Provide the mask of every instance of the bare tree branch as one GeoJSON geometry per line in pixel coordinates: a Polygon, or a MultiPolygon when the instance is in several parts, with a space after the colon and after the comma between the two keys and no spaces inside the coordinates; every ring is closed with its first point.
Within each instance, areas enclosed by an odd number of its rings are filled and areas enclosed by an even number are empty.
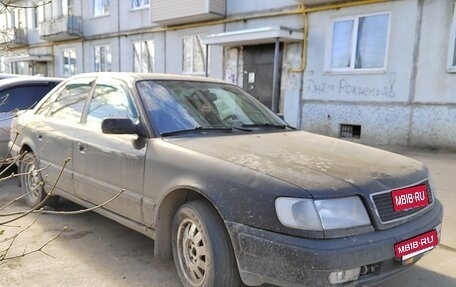
{"type": "Polygon", "coordinates": [[[49,192],[47,194],[45,198],[35,207],[31,209],[12,219],[6,221],[0,222],[0,226],[14,221],[24,217],[36,210],[38,210],[42,204],[46,202],[50,196],[52,196],[56,186],[60,179],[67,164],[71,159],[69,156],[68,158],[66,158],[62,167],[56,180],[56,181],[49,192]]]}

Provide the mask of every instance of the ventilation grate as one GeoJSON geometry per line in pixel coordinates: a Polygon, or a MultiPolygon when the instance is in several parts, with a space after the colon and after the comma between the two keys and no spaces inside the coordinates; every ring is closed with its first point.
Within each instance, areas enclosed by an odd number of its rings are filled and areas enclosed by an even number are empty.
{"type": "Polygon", "coordinates": [[[360,138],[361,134],[361,125],[357,125],[341,124],[340,127],[340,137],[349,138],[360,138]]]}

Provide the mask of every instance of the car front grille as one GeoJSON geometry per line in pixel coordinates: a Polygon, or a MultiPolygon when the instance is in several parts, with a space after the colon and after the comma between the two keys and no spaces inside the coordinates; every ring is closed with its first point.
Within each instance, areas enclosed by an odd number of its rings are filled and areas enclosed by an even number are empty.
{"type": "Polygon", "coordinates": [[[392,190],[376,193],[371,195],[371,198],[374,204],[376,211],[381,223],[384,224],[390,223],[404,218],[409,217],[427,208],[433,203],[433,197],[431,188],[427,179],[426,181],[415,184],[410,187],[426,184],[427,191],[429,200],[429,205],[424,207],[416,208],[408,210],[398,211],[394,211],[392,199],[392,190]]]}

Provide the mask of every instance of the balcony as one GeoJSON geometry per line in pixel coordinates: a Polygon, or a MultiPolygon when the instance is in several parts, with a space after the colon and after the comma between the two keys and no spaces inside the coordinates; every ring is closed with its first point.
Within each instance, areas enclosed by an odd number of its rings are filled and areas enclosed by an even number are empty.
{"type": "Polygon", "coordinates": [[[11,47],[16,47],[25,46],[28,44],[27,37],[27,30],[24,28],[11,28],[6,30],[0,31],[0,45],[5,45],[11,47]]]}
{"type": "Polygon", "coordinates": [[[175,25],[191,23],[204,21],[224,18],[225,14],[226,0],[194,0],[190,1],[182,0],[155,0],[150,3],[151,16],[152,22],[162,25],[175,25]]]}
{"type": "Polygon", "coordinates": [[[79,16],[67,15],[63,15],[58,17],[44,21],[45,22],[40,23],[40,38],[47,41],[61,41],[73,39],[81,38],[83,34],[82,31],[82,18],[79,16]]]}

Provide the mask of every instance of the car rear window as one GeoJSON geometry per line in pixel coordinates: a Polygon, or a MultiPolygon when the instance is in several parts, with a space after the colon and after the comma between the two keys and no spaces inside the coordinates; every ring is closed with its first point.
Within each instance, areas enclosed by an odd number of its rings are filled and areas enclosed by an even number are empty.
{"type": "Polygon", "coordinates": [[[0,92],[0,112],[8,112],[13,111],[17,109],[22,110],[33,108],[56,84],[49,83],[44,85],[30,85],[26,86],[16,87],[9,88],[0,92]]]}

